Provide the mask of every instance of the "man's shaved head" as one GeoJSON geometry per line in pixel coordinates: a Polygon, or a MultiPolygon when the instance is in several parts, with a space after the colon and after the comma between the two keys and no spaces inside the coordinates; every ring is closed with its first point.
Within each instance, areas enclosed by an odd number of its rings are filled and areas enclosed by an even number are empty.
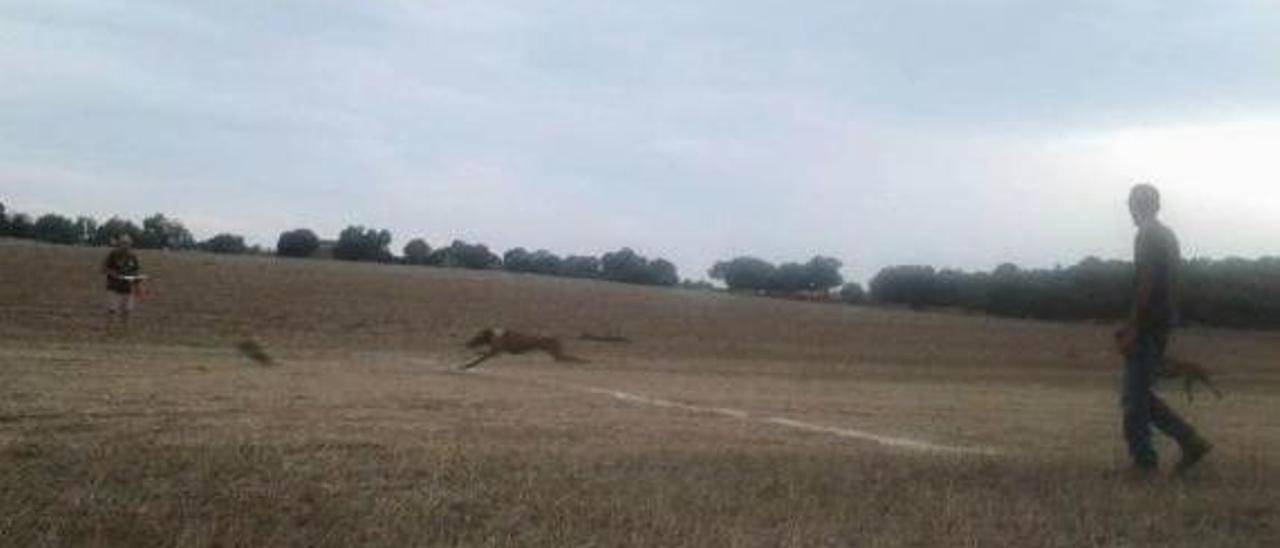
{"type": "Polygon", "coordinates": [[[1161,202],[1159,190],[1151,184],[1142,183],[1134,186],[1130,192],[1129,203],[1130,210],[1136,222],[1140,224],[1144,222],[1155,218],[1160,210],[1161,202]]]}

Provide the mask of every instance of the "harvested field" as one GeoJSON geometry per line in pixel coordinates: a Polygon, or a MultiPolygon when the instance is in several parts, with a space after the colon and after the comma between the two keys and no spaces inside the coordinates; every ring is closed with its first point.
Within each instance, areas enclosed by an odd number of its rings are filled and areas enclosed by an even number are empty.
{"type": "MultiPolygon", "coordinates": [[[[497,273],[299,260],[142,252],[151,283],[137,323],[126,338],[104,332],[98,264],[104,251],[0,241],[0,544],[14,546],[404,546],[408,545],[659,546],[1269,546],[1280,542],[1280,334],[1194,329],[1179,333],[1174,352],[1212,367],[1227,398],[1188,403],[1171,382],[1165,395],[1219,446],[1191,478],[1135,484],[1114,476],[1126,464],[1119,429],[1117,360],[1107,352],[1110,326],[1057,324],[819,304],[497,273]],[[543,356],[501,357],[465,374],[453,368],[469,356],[461,342],[488,325],[560,336],[590,364],[558,364],[543,356]],[[245,339],[260,342],[274,360],[270,366],[247,359],[236,349],[245,339]],[[584,331],[625,335],[623,344],[579,340],[584,331]]],[[[1161,444],[1167,467],[1178,451],[1161,444]]]]}

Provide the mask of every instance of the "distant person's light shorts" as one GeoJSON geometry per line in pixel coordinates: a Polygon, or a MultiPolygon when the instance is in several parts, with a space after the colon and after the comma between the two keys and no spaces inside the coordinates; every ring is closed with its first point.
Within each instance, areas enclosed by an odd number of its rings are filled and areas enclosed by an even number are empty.
{"type": "Polygon", "coordinates": [[[131,293],[120,293],[112,291],[107,291],[107,308],[110,313],[128,313],[133,312],[136,306],[136,297],[131,293]]]}

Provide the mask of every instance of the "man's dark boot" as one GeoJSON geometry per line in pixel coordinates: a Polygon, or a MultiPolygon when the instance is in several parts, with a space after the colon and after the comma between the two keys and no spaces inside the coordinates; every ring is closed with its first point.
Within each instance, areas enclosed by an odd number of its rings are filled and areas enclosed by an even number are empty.
{"type": "Polygon", "coordinates": [[[1182,447],[1182,455],[1173,472],[1174,476],[1183,476],[1213,450],[1213,444],[1199,437],[1191,439],[1192,440],[1182,447]]]}

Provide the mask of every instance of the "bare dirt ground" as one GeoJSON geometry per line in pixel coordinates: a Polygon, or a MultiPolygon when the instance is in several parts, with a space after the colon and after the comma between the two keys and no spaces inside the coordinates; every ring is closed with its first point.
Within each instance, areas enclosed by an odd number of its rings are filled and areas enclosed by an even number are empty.
{"type": "MultiPolygon", "coordinates": [[[[105,252],[0,241],[0,544],[14,546],[160,546],[538,545],[553,546],[1270,546],[1280,540],[1280,402],[1280,335],[1192,329],[1179,333],[1174,353],[1203,361],[1219,373],[1226,399],[1187,402],[1172,384],[1165,395],[1219,446],[1208,462],[1188,479],[1135,484],[1113,476],[1125,464],[1116,399],[1117,360],[1106,351],[1110,326],[1053,324],[793,302],[496,273],[193,254],[142,253],[151,280],[139,322],[126,338],[104,333],[98,263],[105,252]],[[466,374],[452,369],[468,356],[460,342],[486,325],[560,335],[591,364],[557,364],[541,356],[500,358],[466,374]],[[234,345],[247,337],[260,341],[279,363],[264,367],[239,356],[234,345]],[[607,344],[575,340],[584,331],[624,334],[631,344],[607,344]]],[[[1166,467],[1177,458],[1176,448],[1163,444],[1166,467]]]]}

